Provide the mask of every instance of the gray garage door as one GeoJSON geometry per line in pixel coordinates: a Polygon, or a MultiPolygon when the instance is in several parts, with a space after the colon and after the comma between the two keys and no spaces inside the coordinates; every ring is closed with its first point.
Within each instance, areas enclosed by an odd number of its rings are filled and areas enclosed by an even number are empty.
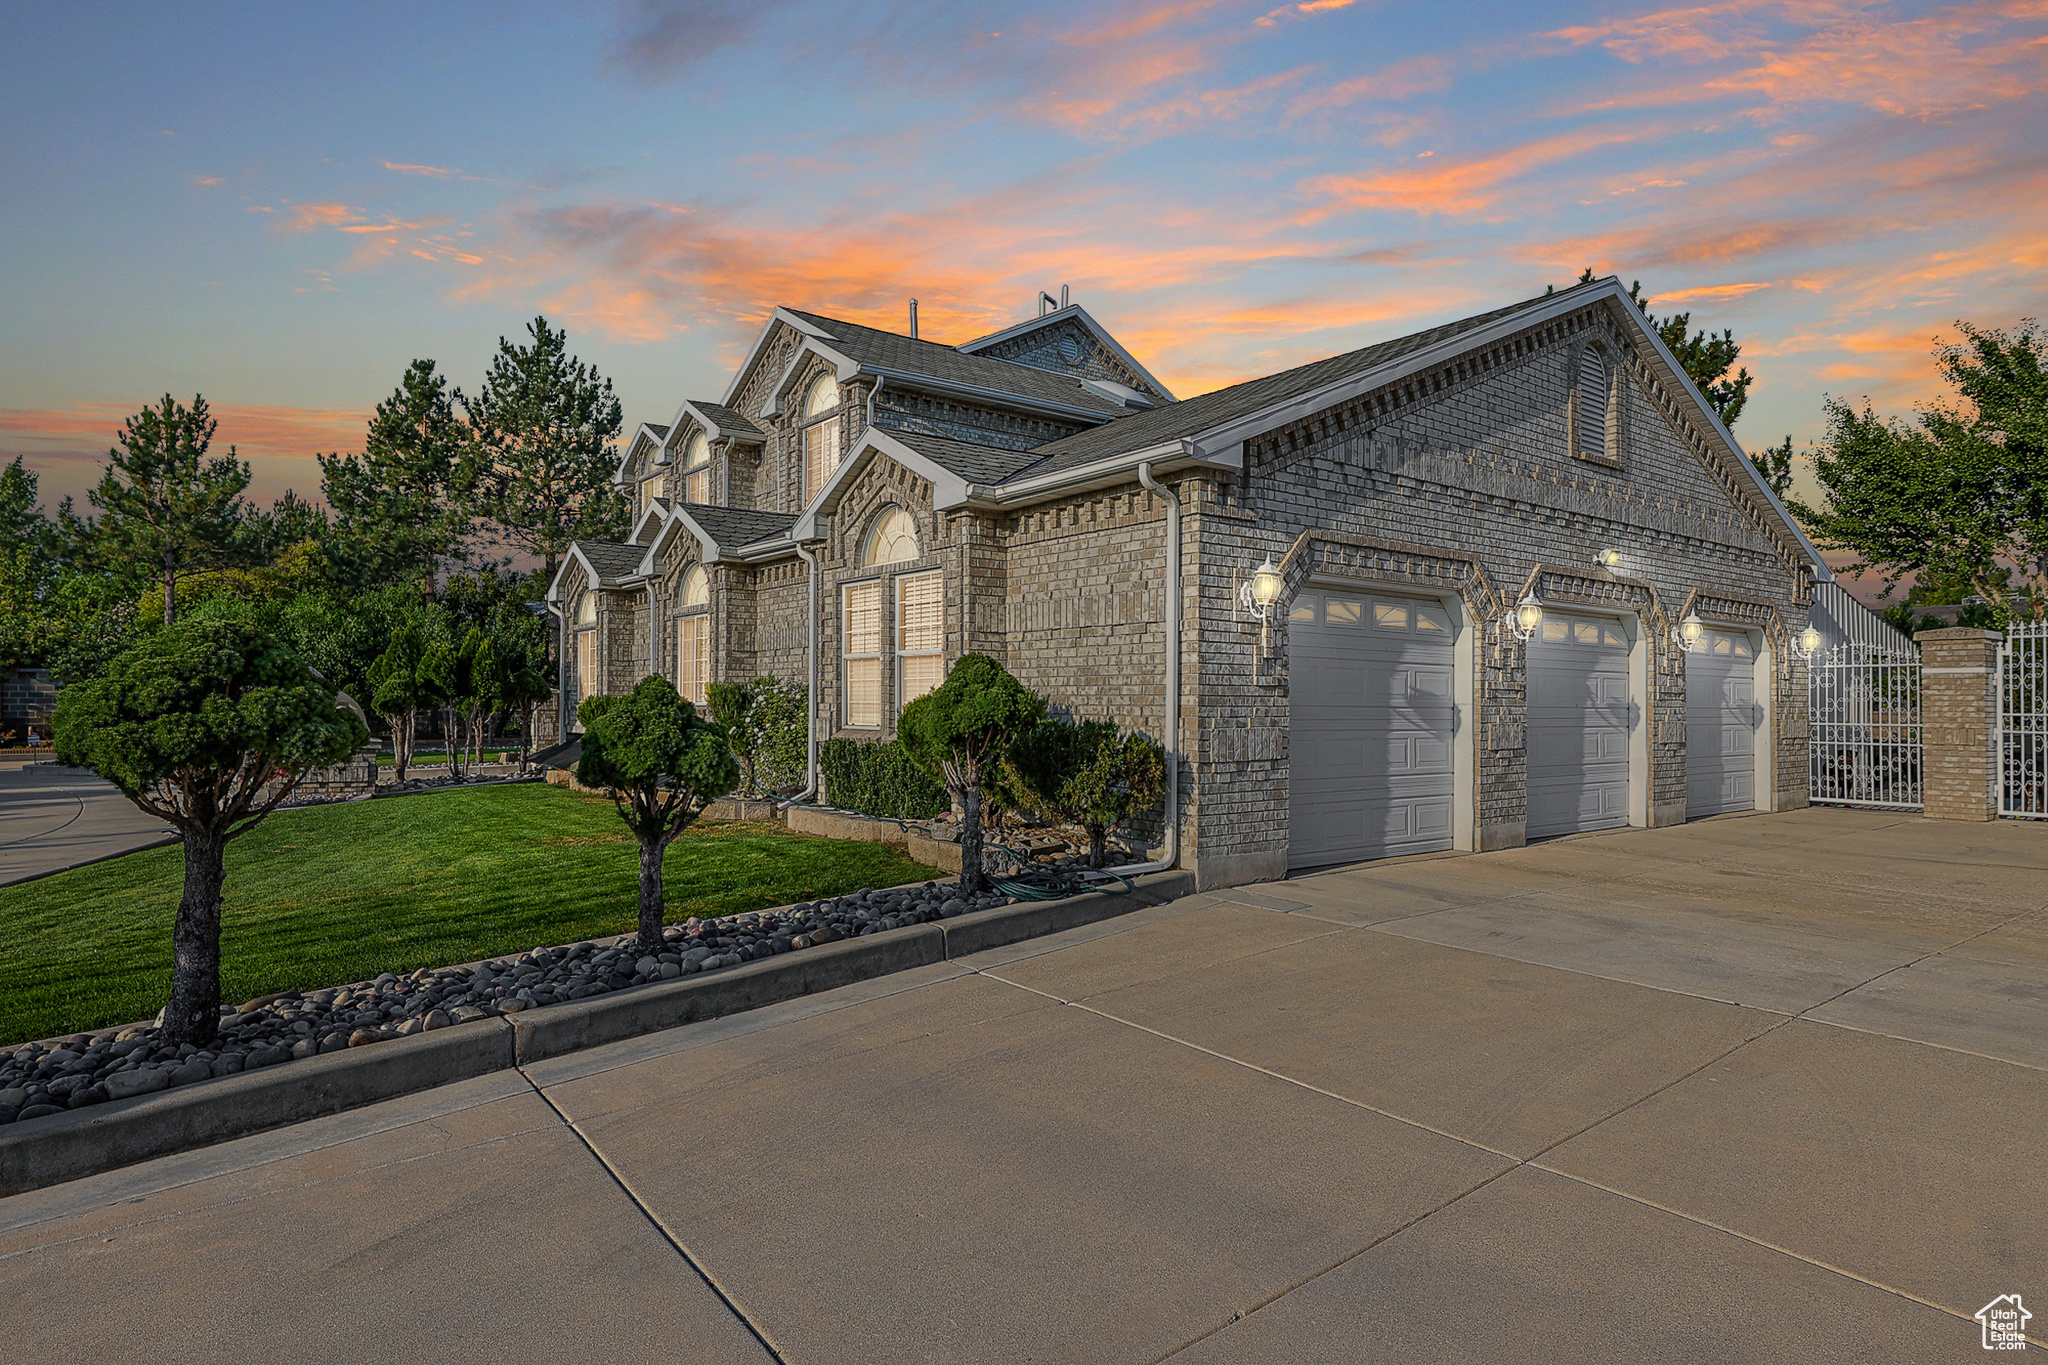
{"type": "Polygon", "coordinates": [[[1537,838],[1627,825],[1629,805],[1629,735],[1632,718],[1629,694],[1629,645],[1621,624],[1612,620],[1571,616],[1547,612],[1528,648],[1528,783],[1527,836],[1537,838]]]}
{"type": "Polygon", "coordinates": [[[1687,695],[1687,778],[1688,816],[1693,817],[1756,809],[1755,769],[1757,737],[1763,715],[1755,700],[1753,646],[1747,633],[1708,630],[1687,654],[1685,667],[1687,695]]]}
{"type": "Polygon", "coordinates": [[[1312,591],[1298,595],[1290,614],[1290,866],[1297,868],[1451,848],[1453,834],[1453,628],[1448,612],[1435,603],[1358,593],[1312,591]]]}

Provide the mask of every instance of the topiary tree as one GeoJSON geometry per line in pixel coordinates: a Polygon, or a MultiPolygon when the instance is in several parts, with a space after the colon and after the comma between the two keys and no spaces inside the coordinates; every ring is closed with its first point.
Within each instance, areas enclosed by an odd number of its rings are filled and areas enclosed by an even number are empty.
{"type": "Polygon", "coordinates": [[[1106,721],[1073,722],[1048,718],[1022,734],[1010,749],[1005,766],[1019,795],[1042,812],[1081,826],[1089,838],[1088,866],[1099,868],[1106,863],[1106,837],[1113,827],[1159,799],[1166,783],[1162,748],[1141,734],[1119,735],[1118,726],[1106,721]]]}
{"type": "Polygon", "coordinates": [[[648,676],[625,696],[593,696],[583,701],[577,712],[584,729],[576,779],[585,786],[606,789],[640,845],[638,946],[647,953],[660,949],[664,910],[663,865],[667,848],[713,801],[732,792],[739,783],[739,770],[722,728],[703,719],[664,677],[648,676]]]}
{"type": "Polygon", "coordinates": [[[979,653],[963,655],[937,688],[905,706],[897,724],[900,743],[919,763],[943,781],[949,793],[961,806],[962,891],[972,895],[986,890],[988,883],[982,864],[981,806],[983,777],[992,775],[1016,737],[1045,715],[1046,699],[1027,689],[992,658],[979,653]]]}
{"type": "Polygon", "coordinates": [[[711,682],[707,687],[707,706],[711,719],[725,731],[742,775],[741,790],[750,794],[758,792],[756,773],[757,757],[754,737],[744,723],[755,701],[755,684],[747,681],[711,682]]]}
{"type": "Polygon", "coordinates": [[[309,769],[342,761],[368,737],[355,711],[337,707],[336,692],[294,654],[243,621],[197,619],[173,624],[114,658],[99,677],[61,692],[55,722],[55,752],[61,762],[90,769],[115,785],[139,808],[174,825],[183,836],[185,879],[173,931],[174,964],[162,1029],[168,1043],[204,1046],[215,1037],[220,1001],[220,930],[225,848],[284,801],[309,769]]]}

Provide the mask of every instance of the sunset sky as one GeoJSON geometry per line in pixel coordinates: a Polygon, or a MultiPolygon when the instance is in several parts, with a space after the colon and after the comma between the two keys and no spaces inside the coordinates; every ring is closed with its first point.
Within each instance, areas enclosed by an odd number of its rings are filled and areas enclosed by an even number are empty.
{"type": "Polygon", "coordinates": [[[1029,315],[1036,292],[1065,286],[1182,397],[1567,284],[1586,266],[1642,281],[1657,304],[1736,331],[1759,386],[1736,431],[1749,444],[1816,435],[1825,392],[1903,410],[1935,392],[1930,347],[1959,318],[2001,327],[2041,313],[2048,274],[2048,0],[1911,3],[1397,3],[1393,0],[1134,0],[998,5],[965,0],[625,0],[611,4],[502,0],[475,4],[11,5],[0,60],[0,461],[24,453],[51,501],[89,486],[122,418],[161,393],[207,395],[265,495],[318,492],[313,450],[359,449],[364,415],[422,355],[474,388],[498,339],[544,311],[619,389],[629,423],[669,420],[679,398],[712,395],[776,303],[899,329],[915,295],[927,337],[958,342],[1029,315]]]}

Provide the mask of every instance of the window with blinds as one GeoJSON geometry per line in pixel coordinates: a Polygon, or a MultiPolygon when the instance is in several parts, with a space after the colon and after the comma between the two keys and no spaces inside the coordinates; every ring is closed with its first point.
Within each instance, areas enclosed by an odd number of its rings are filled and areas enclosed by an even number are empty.
{"type": "Polygon", "coordinates": [[[882,586],[878,581],[848,585],[843,591],[843,663],[845,683],[845,723],[852,727],[880,728],[882,721],[882,586]]]}
{"type": "Polygon", "coordinates": [[[803,430],[804,502],[806,506],[813,500],[837,466],[840,455],[840,432],[837,417],[811,424],[803,430]]]}
{"type": "Polygon", "coordinates": [[[700,431],[693,434],[687,444],[683,458],[684,494],[687,501],[694,504],[710,502],[711,486],[711,468],[708,441],[704,433],[700,431]]]}
{"type": "Polygon", "coordinates": [[[698,614],[679,618],[677,624],[677,692],[685,699],[700,707],[706,704],[709,667],[709,614],[698,614]]]}
{"type": "Polygon", "coordinates": [[[597,661],[597,632],[593,630],[583,630],[575,636],[576,683],[578,703],[597,693],[596,679],[597,661]]]}
{"type": "Polygon", "coordinates": [[[938,572],[902,576],[896,579],[897,611],[899,705],[906,704],[934,689],[944,678],[944,655],[943,574],[938,572]]]}

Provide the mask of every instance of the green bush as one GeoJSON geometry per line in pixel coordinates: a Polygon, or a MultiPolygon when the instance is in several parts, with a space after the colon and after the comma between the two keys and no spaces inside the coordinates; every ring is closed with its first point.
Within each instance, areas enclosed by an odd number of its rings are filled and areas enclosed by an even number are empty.
{"type": "Polygon", "coordinates": [[[745,791],[751,795],[775,795],[794,791],[804,780],[807,762],[806,687],[801,681],[779,680],[769,675],[744,682],[712,683],[708,689],[708,708],[712,719],[726,729],[732,751],[742,767],[745,791]]]}
{"type": "Polygon", "coordinates": [[[950,803],[944,786],[918,765],[898,743],[865,742],[842,737],[829,740],[821,746],[820,763],[827,798],[834,807],[876,816],[913,819],[932,818],[948,810],[950,803]]]}

